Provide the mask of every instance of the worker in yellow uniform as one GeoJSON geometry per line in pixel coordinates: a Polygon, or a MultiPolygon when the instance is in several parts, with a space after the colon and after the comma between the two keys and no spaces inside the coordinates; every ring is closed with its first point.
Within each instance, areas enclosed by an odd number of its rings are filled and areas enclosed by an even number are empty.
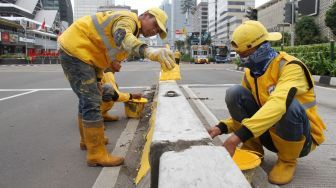
{"type": "Polygon", "coordinates": [[[115,75],[114,77],[115,72],[119,72],[121,68],[121,63],[119,62],[114,62],[111,66],[111,67],[105,70],[103,74],[102,83],[102,99],[101,110],[104,121],[107,122],[115,121],[119,120],[119,117],[115,115],[109,115],[108,112],[113,106],[115,102],[126,102],[132,99],[141,99],[142,95],[141,93],[126,93],[119,91],[118,86],[115,81],[115,75]]]}
{"type": "Polygon", "coordinates": [[[268,175],[269,182],[280,185],[289,183],[293,178],[297,164],[297,159],[306,156],[311,152],[325,140],[324,131],[326,128],[317,111],[316,100],[314,89],[314,83],[311,74],[305,64],[298,59],[284,52],[277,53],[271,46],[269,41],[276,41],[281,39],[282,35],[277,32],[269,33],[263,25],[257,21],[246,21],[235,29],[232,36],[231,44],[233,48],[244,59],[245,73],[241,85],[237,85],[233,86],[227,90],[225,99],[231,118],[219,122],[217,126],[207,129],[212,138],[218,135],[232,133],[225,141],[223,145],[232,156],[238,144],[242,143],[242,149],[252,150],[264,155],[263,146],[269,150],[277,153],[278,159],[276,163],[268,175]]]}
{"type": "Polygon", "coordinates": [[[109,67],[115,62],[122,61],[130,54],[155,61],[159,62],[164,70],[171,69],[175,66],[173,53],[169,49],[163,48],[156,49],[148,47],[145,43],[138,39],[140,33],[145,37],[150,37],[159,34],[162,39],[166,38],[167,34],[166,25],[168,17],[164,11],[158,8],[152,8],[138,16],[130,11],[113,11],[99,12],[91,16],[85,16],[75,21],[70,27],[66,29],[58,39],[60,46],[60,58],[62,67],[66,76],[70,83],[72,89],[78,97],[79,103],[78,119],[81,136],[81,140],[80,144],[81,148],[87,148],[87,162],[88,166],[117,166],[122,164],[124,160],[122,157],[114,156],[110,155],[105,146],[106,142],[103,129],[104,125],[100,107],[102,99],[100,88],[101,88],[101,80],[104,70],[109,67]]]}
{"type": "Polygon", "coordinates": [[[175,60],[176,64],[179,64],[181,56],[181,53],[176,49],[174,53],[175,60]]]}

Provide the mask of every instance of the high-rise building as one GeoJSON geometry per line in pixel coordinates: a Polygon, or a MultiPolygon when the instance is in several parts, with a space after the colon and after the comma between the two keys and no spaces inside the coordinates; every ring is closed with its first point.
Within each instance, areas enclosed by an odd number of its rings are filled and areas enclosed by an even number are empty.
{"type": "MultiPolygon", "coordinates": [[[[268,30],[273,31],[280,31],[284,30],[286,32],[290,32],[290,28],[288,24],[288,26],[284,27],[284,12],[285,14],[284,7],[288,0],[271,0],[266,3],[262,4],[261,6],[257,7],[258,11],[258,21],[262,22],[268,30]]],[[[320,30],[323,37],[327,37],[329,39],[336,39],[336,37],[331,31],[325,24],[325,16],[326,12],[333,4],[334,0],[321,0],[316,2],[315,7],[317,11],[309,16],[313,17],[320,30]]],[[[306,6],[300,7],[295,3],[299,10],[297,11],[306,11],[304,9],[309,8],[307,9],[312,10],[311,7],[304,7],[306,6]]],[[[295,24],[291,27],[294,31],[295,24]]],[[[299,19],[298,15],[296,15],[296,19],[299,19]]],[[[295,0],[295,2],[298,2],[298,0],[295,0]]]]}
{"type": "MultiPolygon", "coordinates": [[[[192,27],[191,18],[191,11],[189,14],[185,13],[182,12],[182,5],[183,1],[179,0],[174,0],[168,1],[170,0],[164,0],[161,5],[160,8],[164,10],[167,13],[168,17],[167,27],[168,31],[168,35],[166,40],[164,41],[159,41],[158,44],[161,45],[164,43],[169,43],[171,47],[173,47],[176,40],[180,39],[176,36],[176,32],[180,32],[182,30],[186,30],[187,32],[191,31],[191,25],[192,27]]],[[[196,0],[195,0],[195,4],[196,4],[196,0]]]]}
{"type": "Polygon", "coordinates": [[[202,1],[197,5],[196,12],[191,17],[191,31],[189,32],[200,32],[200,30],[203,32],[208,32],[208,2],[206,1],[202,1]]]}
{"type": "Polygon", "coordinates": [[[209,14],[209,31],[211,34],[212,40],[214,45],[230,45],[230,40],[233,32],[235,28],[239,26],[243,21],[247,8],[250,7],[255,8],[255,0],[241,0],[237,1],[223,0],[209,0],[208,10],[209,14]]]}
{"type": "Polygon", "coordinates": [[[98,12],[98,7],[105,6],[110,6],[115,4],[115,1],[113,0],[74,0],[74,20],[76,20],[81,17],[88,15],[92,15],[98,12]]]}

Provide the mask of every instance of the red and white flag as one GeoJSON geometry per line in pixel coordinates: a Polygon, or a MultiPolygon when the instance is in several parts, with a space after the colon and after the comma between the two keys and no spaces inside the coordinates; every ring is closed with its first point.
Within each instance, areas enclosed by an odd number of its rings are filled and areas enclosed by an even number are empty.
{"type": "Polygon", "coordinates": [[[40,28],[38,29],[41,30],[45,30],[45,18],[40,28]]]}

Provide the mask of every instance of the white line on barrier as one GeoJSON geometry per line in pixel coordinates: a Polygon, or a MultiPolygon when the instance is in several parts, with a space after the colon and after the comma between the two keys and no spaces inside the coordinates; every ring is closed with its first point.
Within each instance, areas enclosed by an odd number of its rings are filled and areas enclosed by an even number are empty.
{"type": "Polygon", "coordinates": [[[0,98],[0,102],[1,101],[13,98],[28,94],[38,91],[36,90],[33,90],[23,93],[15,95],[9,96],[10,97],[0,98]]]}
{"type": "Polygon", "coordinates": [[[212,126],[216,125],[218,122],[218,120],[212,112],[208,109],[204,103],[199,100],[198,99],[197,101],[197,97],[194,93],[188,86],[189,85],[186,85],[182,86],[185,91],[186,91],[190,98],[191,97],[196,99],[196,100],[193,100],[193,101],[197,107],[204,116],[209,125],[212,126]]]}
{"type": "MultiPolygon", "coordinates": [[[[130,119],[127,124],[125,129],[120,136],[112,153],[113,155],[117,155],[123,157],[125,157],[130,145],[132,141],[139,123],[139,120],[135,119],[130,119]]],[[[119,167],[104,167],[97,178],[92,188],[111,188],[115,187],[116,182],[118,178],[121,167],[122,166],[117,166],[119,167]]]]}

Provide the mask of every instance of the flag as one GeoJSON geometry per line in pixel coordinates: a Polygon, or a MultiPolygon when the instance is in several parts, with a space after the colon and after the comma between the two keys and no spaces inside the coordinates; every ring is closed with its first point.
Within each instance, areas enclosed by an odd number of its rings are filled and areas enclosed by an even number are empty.
{"type": "Polygon", "coordinates": [[[45,18],[40,28],[38,29],[41,30],[45,30],[45,18]]]}

